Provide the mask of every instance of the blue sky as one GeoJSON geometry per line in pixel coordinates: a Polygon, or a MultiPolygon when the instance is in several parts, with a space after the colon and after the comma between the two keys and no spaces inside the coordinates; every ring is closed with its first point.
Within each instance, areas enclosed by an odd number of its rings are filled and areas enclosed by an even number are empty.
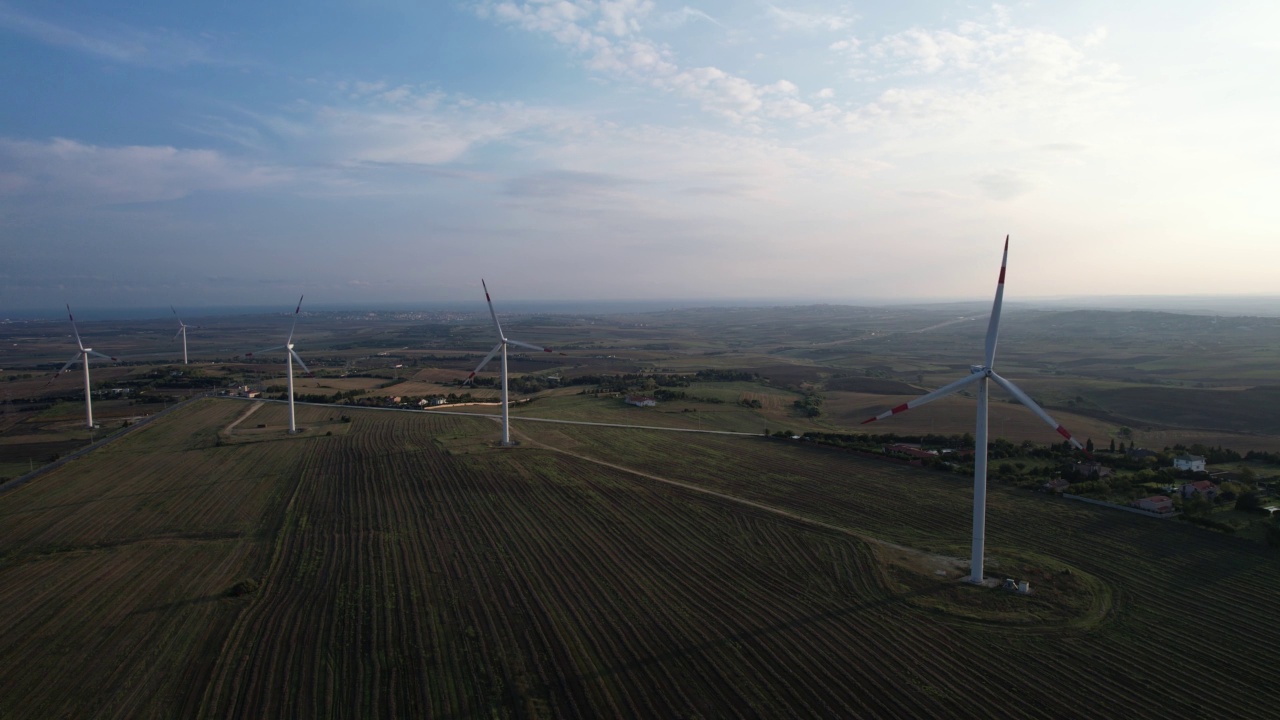
{"type": "Polygon", "coordinates": [[[955,3],[683,2],[588,0],[549,2],[315,2],[282,5],[52,2],[0,2],[0,282],[0,308],[113,306],[289,305],[301,292],[325,304],[445,301],[477,295],[481,275],[499,297],[526,299],[766,298],[822,301],[989,297],[1003,235],[1011,233],[1010,299],[1072,295],[1274,293],[1280,246],[1278,98],[1271,75],[1280,62],[1275,3],[955,3]]]}

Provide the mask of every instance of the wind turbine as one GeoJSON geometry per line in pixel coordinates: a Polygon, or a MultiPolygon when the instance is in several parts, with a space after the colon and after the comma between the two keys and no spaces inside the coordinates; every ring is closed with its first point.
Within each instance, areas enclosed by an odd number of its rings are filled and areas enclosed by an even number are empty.
{"type": "Polygon", "coordinates": [[[479,371],[483,368],[501,351],[501,394],[502,416],[502,446],[511,446],[509,430],[508,377],[507,346],[512,345],[532,350],[551,353],[551,349],[509,339],[504,335],[493,307],[486,285],[482,278],[482,285],[497,335],[498,343],[470,374],[463,383],[470,383],[479,371]]]}
{"type": "Polygon", "coordinates": [[[1003,388],[1077,448],[1084,449],[1066,429],[1052,418],[1019,388],[993,370],[1004,288],[1008,249],[1008,236],[1006,236],[1001,269],[985,342],[985,364],[972,365],[968,376],[862,422],[865,424],[884,419],[907,410],[955,393],[971,385],[977,385],[977,417],[975,439],[975,460],[971,570],[970,583],[979,584],[983,581],[983,571],[985,536],[985,510],[987,470],[988,400],[988,378],[1003,388]]]}
{"type": "Polygon", "coordinates": [[[284,349],[288,351],[287,363],[289,422],[289,434],[296,434],[297,430],[296,426],[294,398],[294,388],[292,364],[295,359],[309,377],[313,375],[294,349],[293,338],[295,328],[302,301],[304,296],[300,296],[288,337],[285,344],[254,352],[246,353],[244,357],[251,357],[258,354],[284,349]]]}
{"type": "Polygon", "coordinates": [[[176,333],[173,339],[176,340],[180,334],[182,338],[183,346],[183,363],[184,365],[188,364],[187,341],[187,336],[186,332],[189,327],[193,327],[187,325],[182,321],[175,308],[171,305],[171,309],[178,321],[180,326],[178,333],[176,333]]]}
{"type": "Polygon", "coordinates": [[[91,401],[91,394],[89,360],[90,355],[100,357],[115,362],[117,358],[106,355],[84,346],[75,324],[74,318],[68,303],[68,314],[79,349],[78,353],[59,370],[50,381],[50,385],[78,360],[82,360],[84,380],[87,428],[94,429],[91,401]]]}

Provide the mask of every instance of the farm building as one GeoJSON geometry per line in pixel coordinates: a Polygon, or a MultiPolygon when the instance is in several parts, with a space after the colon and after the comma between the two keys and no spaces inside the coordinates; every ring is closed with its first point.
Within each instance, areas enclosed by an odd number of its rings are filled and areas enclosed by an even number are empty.
{"type": "Polygon", "coordinates": [[[1045,483],[1041,488],[1045,492],[1062,492],[1070,487],[1070,482],[1062,478],[1057,478],[1045,483]]]}
{"type": "Polygon", "coordinates": [[[1106,467],[1095,461],[1073,464],[1073,469],[1077,476],[1084,478],[1097,479],[1102,479],[1110,476],[1114,471],[1110,468],[1106,467]]]}
{"type": "Polygon", "coordinates": [[[1194,494],[1198,493],[1212,500],[1217,496],[1218,490],[1217,485],[1207,480],[1204,480],[1191,483],[1187,483],[1181,486],[1180,491],[1181,495],[1185,499],[1190,497],[1194,494]]]}
{"type": "Polygon", "coordinates": [[[887,454],[923,459],[937,457],[937,451],[924,450],[917,446],[899,443],[884,446],[883,450],[887,454]]]}
{"type": "Polygon", "coordinates": [[[1193,472],[1205,472],[1206,468],[1205,461],[1205,457],[1185,453],[1174,458],[1173,463],[1174,468],[1178,470],[1189,470],[1193,472]]]}
{"type": "Polygon", "coordinates": [[[1158,495],[1132,501],[1133,506],[1137,508],[1149,511],[1163,513],[1172,512],[1174,508],[1172,499],[1163,495],[1158,495]]]}
{"type": "Polygon", "coordinates": [[[649,396],[635,395],[628,395],[624,398],[626,403],[640,407],[654,407],[657,403],[655,399],[649,396]]]}

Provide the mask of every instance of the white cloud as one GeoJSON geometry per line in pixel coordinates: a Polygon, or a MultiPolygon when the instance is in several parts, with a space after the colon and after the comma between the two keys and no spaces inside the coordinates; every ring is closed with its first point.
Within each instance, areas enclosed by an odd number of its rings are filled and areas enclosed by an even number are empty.
{"type": "Polygon", "coordinates": [[[0,1],[0,27],[25,35],[43,43],[131,65],[170,67],[197,64],[229,64],[226,59],[216,56],[207,45],[169,31],[159,30],[144,30],[101,18],[78,18],[69,24],[50,21],[22,11],[0,1]]]}
{"type": "Polygon", "coordinates": [[[648,25],[660,29],[674,29],[695,21],[705,21],[722,28],[723,24],[710,15],[701,10],[685,6],[678,10],[660,13],[648,25]]]}
{"type": "Polygon", "coordinates": [[[102,147],[59,138],[45,142],[0,139],[0,163],[9,168],[7,182],[0,184],[0,195],[17,198],[53,197],[74,205],[94,205],[149,202],[177,199],[199,191],[255,189],[286,182],[291,175],[283,169],[236,160],[211,150],[187,150],[164,146],[102,147]]]}
{"type": "Polygon", "coordinates": [[[983,22],[963,21],[951,29],[911,28],[865,44],[847,43],[831,49],[848,62],[849,75],[883,88],[852,111],[846,121],[851,128],[903,122],[958,126],[977,121],[1004,127],[999,120],[1017,113],[1023,128],[1050,133],[1080,118],[1095,118],[1108,101],[1120,98],[1125,85],[1116,67],[1088,56],[1086,42],[1076,42],[1048,31],[1015,26],[1002,11],[983,22]]]}
{"type": "Polygon", "coordinates": [[[484,4],[478,7],[480,15],[516,25],[528,31],[545,34],[584,57],[584,64],[590,70],[638,83],[695,100],[705,109],[739,122],[754,119],[757,115],[792,116],[796,108],[793,102],[779,103],[774,109],[766,97],[781,84],[795,86],[783,79],[772,86],[761,85],[713,66],[682,68],[671,51],[642,34],[643,21],[652,11],[652,2],[633,0],[599,3],[588,0],[545,2],[526,0],[484,4]]]}
{"type": "Polygon", "coordinates": [[[822,13],[809,13],[792,9],[784,9],[772,4],[767,4],[766,8],[771,19],[783,29],[796,29],[810,31],[824,30],[833,32],[842,30],[852,26],[857,19],[856,15],[822,13]]]}
{"type": "Polygon", "coordinates": [[[464,161],[472,151],[492,143],[519,142],[523,138],[574,127],[583,121],[576,114],[516,103],[486,103],[468,97],[404,86],[385,91],[379,86],[370,89],[369,94],[354,101],[303,107],[301,117],[274,116],[263,120],[307,155],[318,156],[336,164],[371,163],[398,165],[444,165],[464,161]]]}
{"type": "Polygon", "coordinates": [[[1104,26],[1097,28],[1084,37],[1081,43],[1084,47],[1094,47],[1102,44],[1106,40],[1108,33],[1108,29],[1104,26]]]}

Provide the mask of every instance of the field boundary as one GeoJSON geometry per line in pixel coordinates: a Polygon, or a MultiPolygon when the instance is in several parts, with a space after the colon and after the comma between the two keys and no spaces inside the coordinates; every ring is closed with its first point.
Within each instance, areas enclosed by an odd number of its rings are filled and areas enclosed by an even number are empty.
{"type": "MultiPolygon", "coordinates": [[[[633,429],[638,429],[751,437],[763,437],[760,433],[722,430],[654,426],[567,420],[519,416],[510,416],[511,421],[523,421],[633,429]]],[[[409,408],[384,407],[305,402],[295,401],[295,405],[302,405],[350,410],[368,410],[420,414],[433,414],[483,418],[501,420],[500,416],[487,413],[480,413],[409,408]]],[[[258,398],[253,400],[262,402],[285,403],[288,400],[264,399],[258,398]]],[[[501,403],[469,403],[473,405],[482,405],[499,406],[501,403]]],[[[230,397],[226,399],[249,401],[249,398],[230,397]]]]}
{"type": "Polygon", "coordinates": [[[0,485],[0,494],[13,490],[37,478],[114,441],[118,440],[147,425],[153,421],[189,404],[194,401],[208,397],[207,393],[190,397],[158,412],[133,422],[128,426],[107,435],[101,439],[72,452],[28,473],[7,481],[0,485]]]}
{"type": "Polygon", "coordinates": [[[1137,508],[1125,506],[1117,504],[1076,495],[1065,493],[1061,497],[1087,503],[1116,509],[1158,519],[1167,519],[1179,516],[1183,513],[1175,511],[1170,513],[1158,513],[1137,508]]]}

